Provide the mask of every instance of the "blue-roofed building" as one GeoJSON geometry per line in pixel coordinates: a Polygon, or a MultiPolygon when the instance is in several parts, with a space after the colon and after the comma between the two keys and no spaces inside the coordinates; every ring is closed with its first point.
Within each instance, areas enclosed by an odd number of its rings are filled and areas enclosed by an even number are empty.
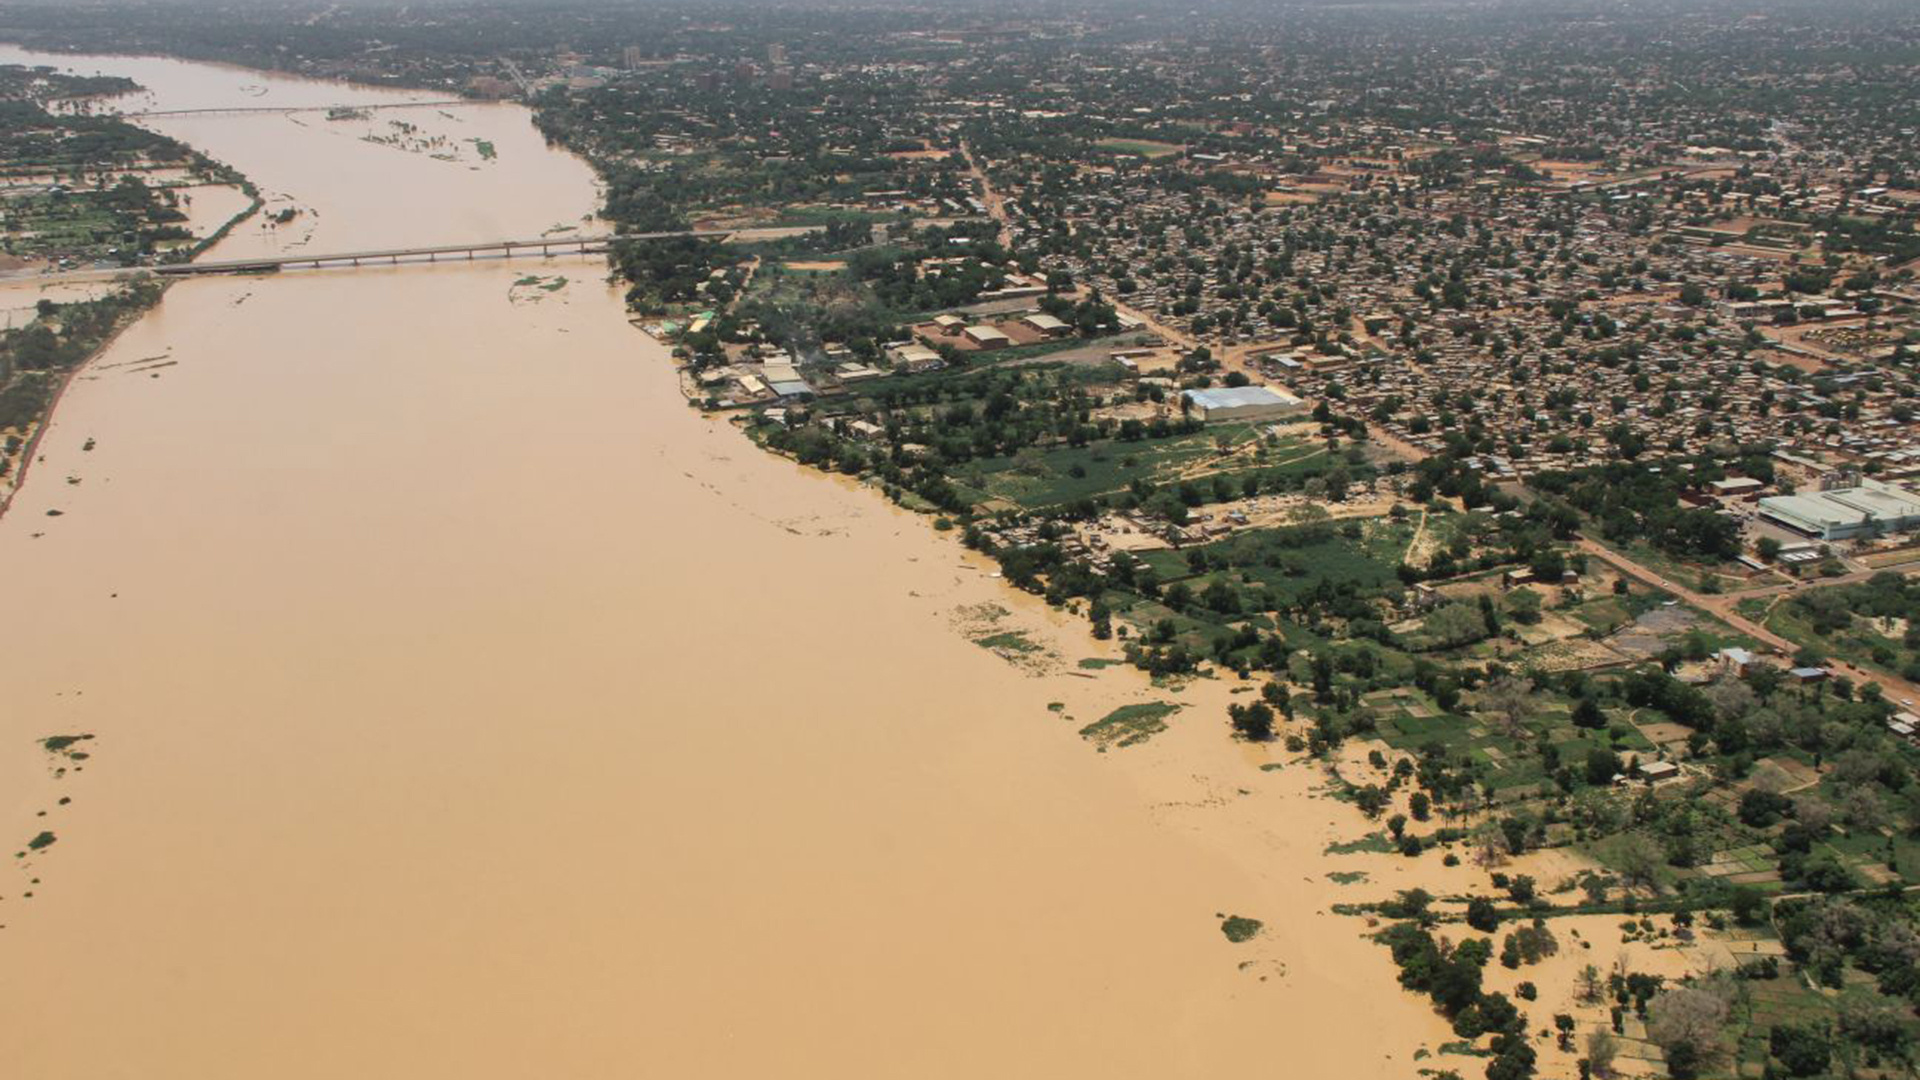
{"type": "Polygon", "coordinates": [[[1262,385],[1185,391],[1184,395],[1194,415],[1206,422],[1233,420],[1246,421],[1282,418],[1305,412],[1307,408],[1303,400],[1262,385]]]}

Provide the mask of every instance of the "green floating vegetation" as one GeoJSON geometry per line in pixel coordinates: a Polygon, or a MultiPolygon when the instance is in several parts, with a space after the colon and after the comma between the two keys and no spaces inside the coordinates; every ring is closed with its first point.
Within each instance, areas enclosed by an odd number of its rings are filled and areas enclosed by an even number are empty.
{"type": "Polygon", "coordinates": [[[1347,885],[1365,882],[1369,875],[1362,871],[1337,871],[1328,874],[1327,877],[1336,884],[1347,885]]]}
{"type": "Polygon", "coordinates": [[[1078,661],[1078,667],[1087,670],[1101,670],[1109,667],[1125,665],[1125,660],[1102,658],[1086,658],[1078,661]]]}
{"type": "Polygon", "coordinates": [[[469,140],[474,145],[477,152],[483,160],[493,160],[497,158],[497,151],[494,143],[484,139],[474,138],[469,140]]]}
{"type": "Polygon", "coordinates": [[[1154,702],[1123,706],[1081,729],[1078,734],[1096,744],[1103,751],[1111,747],[1126,747],[1143,742],[1166,729],[1165,719],[1183,707],[1174,703],[1154,702]]]}
{"type": "Polygon", "coordinates": [[[1026,655],[1041,651],[1041,646],[1029,640],[1022,631],[1007,631],[974,639],[974,643],[995,653],[1026,655]]]}
{"type": "Polygon", "coordinates": [[[54,843],[57,838],[52,831],[42,831],[29,841],[27,846],[30,851],[37,851],[45,849],[54,843]]]}
{"type": "Polygon", "coordinates": [[[1390,853],[1398,849],[1385,832],[1374,832],[1356,840],[1329,844],[1323,853],[1337,855],[1368,853],[1390,853]]]}
{"type": "Polygon", "coordinates": [[[1221,926],[1222,934],[1232,943],[1239,944],[1250,940],[1261,932],[1263,925],[1261,920],[1235,915],[1223,919],[1221,926]]]}
{"type": "Polygon", "coordinates": [[[71,757],[85,756],[75,752],[72,748],[77,744],[95,738],[90,732],[80,734],[48,736],[40,740],[41,747],[49,753],[71,757]]]}

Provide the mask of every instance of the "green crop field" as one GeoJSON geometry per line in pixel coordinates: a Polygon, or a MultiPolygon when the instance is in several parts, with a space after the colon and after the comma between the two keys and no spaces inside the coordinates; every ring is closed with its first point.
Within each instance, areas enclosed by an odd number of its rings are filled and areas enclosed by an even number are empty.
{"type": "Polygon", "coordinates": [[[1183,149],[1181,145],[1140,139],[1109,138],[1096,141],[1095,147],[1120,153],[1133,154],[1149,158],[1158,158],[1170,156],[1180,153],[1183,149]]]}

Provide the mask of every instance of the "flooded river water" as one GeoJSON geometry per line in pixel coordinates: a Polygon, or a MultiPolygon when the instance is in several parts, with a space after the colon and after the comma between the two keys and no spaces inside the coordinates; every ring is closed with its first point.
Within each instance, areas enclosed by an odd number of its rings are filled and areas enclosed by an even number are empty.
{"type": "MultiPolygon", "coordinates": [[[[1008,1077],[1408,1076],[1404,1049],[1434,1028],[1348,921],[1329,917],[1316,857],[1336,808],[1307,803],[1304,777],[1253,795],[1261,762],[1228,742],[1220,701],[1190,706],[1191,725],[1147,746],[1102,756],[1074,735],[1077,724],[1149,691],[1129,676],[1029,675],[954,630],[957,610],[997,602],[1084,657],[1093,644],[1006,593],[952,543],[876,496],[772,458],[683,404],[664,351],[630,327],[598,260],[571,258],[185,280],[74,381],[0,534],[0,595],[12,632],[0,659],[0,835],[20,846],[0,874],[0,999],[7,1075],[28,1078],[1008,1077]],[[1219,914],[1263,916],[1271,930],[1246,946],[1222,938],[1219,914]],[[1210,799],[1243,807],[1205,830],[1189,811],[1210,799]],[[36,740],[80,733],[83,759],[49,753],[36,740]],[[43,830],[54,842],[15,858],[43,830]]],[[[546,145],[517,105],[379,111],[354,121],[301,112],[182,116],[147,121],[243,171],[292,221],[243,225],[209,257],[495,239],[582,225],[598,200],[589,168],[546,145]]],[[[132,75],[157,109],[405,102],[406,95],[160,60],[59,58],[59,65],[132,75]]]]}

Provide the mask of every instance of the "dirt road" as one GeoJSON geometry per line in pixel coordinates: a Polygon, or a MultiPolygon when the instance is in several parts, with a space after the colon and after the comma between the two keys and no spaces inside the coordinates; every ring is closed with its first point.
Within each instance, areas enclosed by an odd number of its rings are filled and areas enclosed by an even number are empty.
{"type": "MultiPolygon", "coordinates": [[[[1581,550],[1608,563],[1625,574],[1670,593],[1686,603],[1710,613],[1735,629],[1771,647],[1781,655],[1790,657],[1799,650],[1800,646],[1743,616],[1735,608],[1740,601],[1754,595],[1772,595],[1789,590],[1792,586],[1773,586],[1741,593],[1716,595],[1702,594],[1653,571],[1627,556],[1583,536],[1578,545],[1581,550]]],[[[1902,703],[1920,699],[1920,688],[1903,679],[1863,669],[1843,661],[1831,660],[1825,666],[1834,673],[1848,677],[1858,685],[1877,684],[1889,700],[1902,703]]],[[[1827,579],[1822,583],[1843,583],[1849,580],[1864,580],[1872,574],[1863,572],[1842,578],[1827,579]]]]}

